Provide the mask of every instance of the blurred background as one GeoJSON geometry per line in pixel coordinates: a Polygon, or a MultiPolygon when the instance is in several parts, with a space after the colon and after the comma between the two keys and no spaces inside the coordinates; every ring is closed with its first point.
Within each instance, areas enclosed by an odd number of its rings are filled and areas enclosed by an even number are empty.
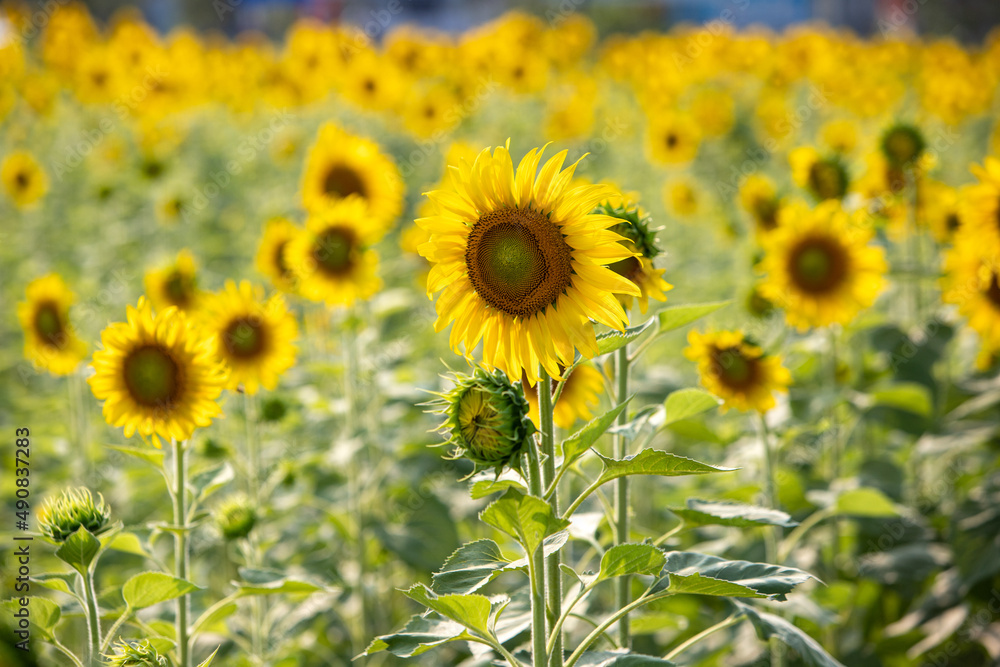
{"type": "Polygon", "coordinates": [[[887,25],[927,35],[949,36],[963,42],[979,42],[1000,20],[1000,0],[546,0],[215,0],[87,0],[93,14],[104,19],[125,6],[139,8],[151,24],[164,31],[183,23],[204,30],[217,29],[229,34],[255,29],[278,38],[296,18],[307,16],[362,25],[373,20],[392,3],[396,3],[405,21],[456,32],[495,18],[508,10],[518,8],[543,16],[549,11],[572,10],[589,15],[603,32],[631,32],[647,29],[662,30],[683,22],[704,23],[726,17],[736,28],[757,25],[778,29],[805,21],[820,21],[849,28],[862,35],[878,34],[887,25]]]}

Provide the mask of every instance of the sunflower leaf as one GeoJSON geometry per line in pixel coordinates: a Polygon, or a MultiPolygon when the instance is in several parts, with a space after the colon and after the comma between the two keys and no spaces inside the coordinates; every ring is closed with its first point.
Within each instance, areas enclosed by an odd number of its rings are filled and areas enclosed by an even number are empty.
{"type": "Polygon", "coordinates": [[[134,610],[142,609],[164,601],[171,600],[201,588],[196,585],[185,580],[160,572],[143,572],[135,575],[126,581],[122,589],[122,595],[128,607],[134,610]]]}
{"type": "Polygon", "coordinates": [[[69,536],[56,552],[56,556],[71,566],[82,574],[86,572],[101,548],[101,542],[84,527],[81,527],[69,536]]]}
{"type": "Polygon", "coordinates": [[[702,389],[694,388],[685,388],[673,392],[667,396],[664,404],[665,414],[663,426],[669,425],[678,421],[689,418],[711,409],[719,406],[722,401],[710,393],[702,389]]]}
{"type": "Polygon", "coordinates": [[[570,522],[555,516],[550,505],[541,498],[523,494],[515,489],[509,489],[503,496],[486,507],[479,515],[483,522],[515,538],[524,548],[529,557],[534,554],[545,538],[567,528],[570,522]]]}
{"type": "Polygon", "coordinates": [[[109,445],[110,448],[132,457],[142,460],[158,468],[162,468],[165,456],[163,450],[146,447],[140,447],[109,445]]]}
{"type": "Polygon", "coordinates": [[[601,333],[597,336],[598,354],[603,355],[617,350],[625,346],[638,338],[648,329],[652,326],[654,320],[650,319],[643,324],[627,328],[623,331],[610,331],[601,333]]]}
{"type": "Polygon", "coordinates": [[[406,596],[443,616],[460,624],[484,638],[490,638],[493,634],[489,628],[489,621],[492,607],[490,599],[483,595],[475,594],[452,594],[438,595],[422,583],[417,583],[405,592],[406,596]]]}
{"type": "Polygon", "coordinates": [[[660,311],[657,316],[659,324],[659,333],[664,333],[682,327],[695,321],[730,304],[730,300],[713,302],[698,304],[687,304],[668,307],[660,311]]]}
{"type": "Polygon", "coordinates": [[[670,511],[682,519],[688,526],[716,525],[736,527],[748,527],[768,525],[790,528],[799,524],[786,513],[775,509],[725,501],[709,501],[691,498],[687,500],[687,508],[669,508],[670,511]]]}
{"type": "Polygon", "coordinates": [[[358,658],[382,651],[387,651],[400,658],[414,657],[444,643],[471,639],[472,635],[460,624],[451,620],[432,616],[414,615],[401,631],[377,637],[358,658]]]}
{"type": "Polygon", "coordinates": [[[604,469],[599,478],[600,484],[622,477],[630,475],[646,475],[671,476],[698,475],[719,472],[729,472],[737,469],[711,465],[666,452],[652,449],[645,449],[636,455],[619,460],[609,458],[597,453],[604,464],[604,469]]]}
{"type": "Polygon", "coordinates": [[[575,664],[579,667],[673,667],[676,663],[657,657],[633,653],[625,649],[618,649],[607,651],[587,651],[583,653],[575,664]]]}
{"type": "Polygon", "coordinates": [[[749,605],[734,601],[737,607],[748,619],[754,627],[759,638],[764,641],[774,637],[796,652],[805,664],[811,667],[844,667],[844,665],[828,654],[819,643],[803,631],[788,621],[778,616],[761,611],[749,605]]]}
{"type": "Polygon", "coordinates": [[[665,563],[660,578],[651,589],[653,593],[668,589],[672,592],[716,596],[764,598],[768,597],[781,601],[798,585],[814,577],[808,573],[795,568],[763,563],[726,559],[701,553],[672,551],[665,554],[665,563]]]}
{"type": "Polygon", "coordinates": [[[625,575],[641,574],[646,575],[655,575],[660,573],[665,563],[665,557],[662,551],[651,544],[620,544],[608,549],[602,557],[598,576],[602,580],[625,575]]]}
{"type": "Polygon", "coordinates": [[[562,446],[564,460],[563,465],[570,465],[592,446],[608,429],[625,409],[631,400],[631,396],[617,406],[593,419],[578,431],[563,441],[562,446]]]}

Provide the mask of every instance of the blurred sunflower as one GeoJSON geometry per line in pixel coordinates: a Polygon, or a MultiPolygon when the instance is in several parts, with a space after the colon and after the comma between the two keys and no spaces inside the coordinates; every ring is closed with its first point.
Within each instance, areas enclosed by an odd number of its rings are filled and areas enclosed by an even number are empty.
{"type": "Polygon", "coordinates": [[[368,224],[367,209],[363,201],[357,198],[347,198],[337,205],[310,216],[304,230],[297,232],[284,251],[284,258],[297,280],[298,290],[301,295],[313,301],[323,301],[330,305],[351,305],[358,299],[368,299],[382,287],[382,281],[377,275],[378,255],[368,247],[382,233],[368,224]]]}
{"type": "Polygon", "coordinates": [[[926,223],[934,237],[940,243],[950,243],[962,225],[962,218],[960,204],[961,199],[959,190],[938,181],[928,179],[923,186],[921,197],[922,212],[918,219],[926,223]]]}
{"type": "Polygon", "coordinates": [[[247,394],[256,394],[260,387],[270,390],[276,386],[280,375],[294,365],[296,356],[295,340],[298,336],[298,325],[288,309],[282,296],[277,294],[265,300],[262,288],[253,286],[249,281],[241,281],[239,285],[230,279],[223,291],[210,297],[206,306],[204,330],[215,339],[215,356],[226,365],[229,370],[227,388],[237,390],[241,385],[247,394]]]}
{"type": "Polygon", "coordinates": [[[130,437],[137,432],[142,436],[151,436],[155,446],[160,447],[159,437],[183,440],[190,438],[195,428],[208,426],[222,411],[217,401],[226,381],[225,369],[214,357],[214,340],[200,336],[186,316],[175,307],[170,307],[154,315],[150,303],[140,296],[137,307],[127,307],[127,322],[112,323],[101,333],[102,349],[95,352],[93,358],[94,374],[87,380],[95,396],[104,401],[102,414],[112,427],[124,427],[124,436],[130,437]]]}
{"type": "Polygon", "coordinates": [[[765,252],[762,268],[768,275],[761,285],[761,295],[784,309],[787,322],[800,330],[837,323],[846,324],[861,310],[872,305],[883,287],[887,265],[881,248],[869,244],[873,234],[870,230],[852,224],[847,214],[836,201],[829,201],[811,209],[799,202],[783,208],[777,228],[762,240],[765,252]]]}
{"type": "Polygon", "coordinates": [[[986,157],[983,166],[974,165],[972,171],[979,181],[964,190],[961,204],[962,218],[963,222],[967,222],[970,228],[970,234],[976,235],[983,244],[994,251],[1000,253],[1000,159],[993,157],[986,157]]]}
{"type": "Polygon", "coordinates": [[[781,201],[771,180],[758,174],[751,174],[741,186],[739,192],[739,197],[741,205],[750,215],[754,222],[756,231],[760,234],[768,233],[776,228],[778,223],[778,214],[781,207],[781,201]]]}
{"type": "Polygon", "coordinates": [[[649,118],[647,145],[652,159],[656,162],[667,164],[678,164],[690,162],[697,155],[701,139],[698,126],[689,116],[680,114],[663,114],[649,118]]]}
{"type": "Polygon", "coordinates": [[[791,380],[790,372],[782,365],[781,357],[774,355],[765,355],[760,347],[752,343],[739,331],[725,331],[702,333],[692,330],[688,336],[689,347],[685,348],[684,353],[687,358],[697,363],[701,384],[712,393],[724,400],[723,410],[731,407],[743,411],[753,410],[763,413],[775,406],[774,392],[786,393],[791,380]]]}
{"type": "Polygon", "coordinates": [[[186,249],[178,253],[174,263],[163,268],[147,271],[144,278],[145,293],[155,308],[162,309],[172,306],[186,312],[191,312],[199,308],[205,295],[198,287],[197,270],[192,253],[186,249]]]}
{"type": "Polygon", "coordinates": [[[624,238],[608,229],[621,221],[592,212],[596,204],[616,194],[610,186],[588,185],[567,189],[578,162],[562,170],[567,150],[555,155],[537,172],[542,150],[532,149],[522,160],[515,173],[508,147],[500,146],[492,154],[485,148],[472,165],[464,162],[452,170],[455,192],[439,190],[428,193],[441,212],[416,220],[432,237],[419,250],[433,265],[427,283],[428,295],[444,290],[436,305],[438,316],[434,329],[439,332],[454,321],[449,344],[457,353],[462,342],[468,355],[483,341],[483,365],[499,368],[512,377],[524,376],[537,383],[539,363],[554,377],[559,377],[559,364],[571,365],[577,349],[587,358],[597,354],[596,336],[590,318],[622,331],[628,319],[614,293],[642,295],[638,287],[604,266],[635,255],[618,242],[624,238]]]}
{"type": "Polygon", "coordinates": [[[980,237],[970,232],[962,232],[956,238],[954,247],[947,252],[944,259],[944,272],[942,296],[943,301],[957,306],[959,313],[967,318],[970,327],[979,334],[983,342],[983,347],[992,350],[1000,349],[1000,253],[983,245],[980,237]]]}
{"type": "Polygon", "coordinates": [[[25,151],[16,151],[7,155],[0,164],[0,179],[7,194],[18,208],[26,208],[35,204],[48,191],[48,179],[43,169],[31,154],[25,151]]]}
{"type": "Polygon", "coordinates": [[[847,154],[853,152],[858,142],[858,131],[856,122],[846,119],[836,119],[827,122],[820,129],[820,138],[825,146],[836,153],[847,154]]]}
{"type": "MultiPolygon", "coordinates": [[[[558,427],[567,430],[573,427],[578,420],[588,421],[593,418],[593,410],[599,403],[604,381],[600,371],[588,363],[583,363],[576,366],[565,380],[565,384],[559,399],[553,407],[553,422],[558,427]]],[[[540,427],[540,419],[538,395],[538,384],[533,385],[522,375],[522,387],[530,408],[529,417],[536,427],[540,427]]],[[[551,391],[555,392],[557,384],[553,383],[551,391]]]]}
{"type": "Polygon", "coordinates": [[[259,272],[268,277],[276,288],[285,292],[294,293],[296,289],[296,279],[294,273],[288,264],[285,253],[289,243],[299,232],[299,228],[286,218],[278,217],[267,220],[255,259],[256,268],[259,272]]]}
{"type": "Polygon", "coordinates": [[[688,180],[681,179],[665,183],[663,191],[664,201],[668,209],[675,215],[682,218],[686,218],[695,215],[699,209],[699,196],[697,187],[688,180]]]}
{"type": "Polygon", "coordinates": [[[404,190],[399,172],[391,158],[381,153],[377,144],[370,140],[349,134],[332,123],[328,123],[321,128],[318,136],[307,157],[301,188],[303,207],[311,213],[318,212],[346,198],[353,196],[362,200],[368,210],[362,219],[381,236],[402,211],[404,190]]]}
{"type": "Polygon", "coordinates": [[[846,195],[849,185],[848,171],[838,156],[821,157],[819,153],[812,147],[801,147],[792,151],[789,155],[789,161],[792,171],[793,180],[798,186],[807,190],[820,201],[832,199],[841,199],[846,195]]]}
{"type": "Polygon", "coordinates": [[[87,346],[77,335],[69,319],[69,310],[76,297],[59,275],[54,273],[32,281],[26,288],[26,301],[18,304],[17,314],[25,336],[24,354],[35,366],[56,375],[67,375],[73,372],[87,354],[87,346]]]}
{"type": "Polygon", "coordinates": [[[892,167],[897,168],[908,168],[915,165],[925,150],[926,144],[922,134],[915,126],[904,123],[897,123],[886,130],[882,136],[880,147],[882,152],[892,167]]]}

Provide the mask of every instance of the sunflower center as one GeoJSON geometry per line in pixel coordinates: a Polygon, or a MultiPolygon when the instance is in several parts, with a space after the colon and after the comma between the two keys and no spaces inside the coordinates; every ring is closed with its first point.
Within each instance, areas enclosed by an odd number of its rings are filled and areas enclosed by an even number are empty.
{"type": "Polygon", "coordinates": [[[17,189],[22,190],[26,189],[30,183],[30,176],[24,171],[18,171],[15,176],[14,179],[17,189]]]}
{"type": "Polygon", "coordinates": [[[475,224],[468,238],[465,258],[469,276],[476,293],[492,307],[514,317],[526,317],[543,310],[554,302],[571,283],[572,269],[572,250],[565,241],[558,227],[542,213],[528,209],[509,208],[490,212],[482,216],[475,224]]]}
{"type": "Polygon", "coordinates": [[[167,351],[155,344],[136,349],[124,360],[124,381],[131,396],[136,402],[146,406],[167,406],[175,400],[180,384],[180,374],[178,366],[167,351]]]}
{"type": "Polygon", "coordinates": [[[367,197],[367,193],[363,182],[355,170],[343,165],[334,165],[329,170],[324,178],[323,186],[323,190],[326,195],[335,195],[342,198],[353,194],[357,194],[363,197],[367,197]]]}
{"type": "Polygon", "coordinates": [[[753,385],[757,377],[758,371],[758,364],[756,359],[746,357],[738,346],[722,349],[713,350],[712,363],[713,371],[718,379],[727,386],[733,389],[744,389],[753,385]]]}
{"type": "Polygon", "coordinates": [[[500,415],[491,404],[491,394],[485,390],[473,387],[468,390],[460,400],[458,408],[458,424],[459,430],[468,448],[477,456],[488,461],[499,460],[510,451],[511,443],[499,429],[500,415]]]}
{"type": "Polygon", "coordinates": [[[918,138],[913,131],[905,128],[898,128],[891,131],[885,139],[884,146],[887,155],[896,165],[906,165],[916,158],[921,149],[920,142],[918,138]]]}
{"type": "Polygon", "coordinates": [[[174,270],[164,281],[164,285],[163,289],[166,296],[172,304],[182,307],[189,303],[195,288],[195,281],[193,277],[186,275],[180,271],[174,270]]]}
{"type": "Polygon", "coordinates": [[[814,238],[803,241],[792,252],[789,259],[789,271],[796,286],[809,293],[820,294],[833,290],[841,284],[847,273],[847,258],[843,248],[829,239],[814,238]]]}
{"type": "Polygon", "coordinates": [[[350,270],[353,264],[353,254],[355,243],[355,237],[352,231],[345,228],[330,228],[319,235],[311,255],[321,270],[330,275],[341,275],[350,270]]]}
{"type": "Polygon", "coordinates": [[[842,166],[835,162],[827,160],[821,160],[813,164],[809,172],[809,183],[813,191],[822,199],[839,199],[845,194],[847,185],[845,172],[842,166]]]}
{"type": "Polygon", "coordinates": [[[773,230],[777,225],[778,204],[776,200],[771,198],[759,198],[754,207],[756,218],[762,228],[767,231],[773,230]]]}
{"type": "Polygon", "coordinates": [[[230,322],[223,335],[224,343],[229,354],[242,359],[255,357],[262,352],[266,344],[266,332],[259,317],[240,317],[230,322]]]}
{"type": "Polygon", "coordinates": [[[676,147],[678,143],[678,136],[672,132],[667,134],[665,141],[667,148],[672,149],[676,147]]]}
{"type": "Polygon", "coordinates": [[[54,303],[47,302],[39,305],[35,315],[34,323],[36,331],[43,340],[50,342],[54,342],[60,337],[63,331],[63,325],[57,308],[54,303]]]}
{"type": "Polygon", "coordinates": [[[946,228],[949,232],[953,232],[957,230],[960,225],[960,219],[957,213],[951,212],[953,213],[948,214],[945,220],[945,224],[946,228]]]}
{"type": "Polygon", "coordinates": [[[273,262],[280,274],[285,277],[290,276],[291,272],[285,260],[284,253],[285,248],[287,247],[288,241],[284,241],[275,246],[273,262]]]}
{"type": "Polygon", "coordinates": [[[991,273],[990,283],[985,293],[987,298],[998,308],[1000,308],[1000,277],[995,271],[991,273]]]}

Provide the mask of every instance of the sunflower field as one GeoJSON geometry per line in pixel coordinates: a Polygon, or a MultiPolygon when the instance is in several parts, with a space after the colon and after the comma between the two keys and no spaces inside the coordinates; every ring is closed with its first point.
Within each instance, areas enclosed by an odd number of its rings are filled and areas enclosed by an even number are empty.
{"type": "Polygon", "coordinates": [[[871,38],[811,23],[776,31],[733,28],[740,1],[709,24],[617,35],[563,3],[539,15],[514,10],[459,34],[406,25],[397,0],[382,4],[365,26],[298,20],[281,39],[179,29],[161,35],[132,10],[100,22],[74,1],[0,5],[0,398],[2,519],[0,523],[1,665],[146,667],[395,665],[545,667],[990,667],[1000,658],[1000,31],[978,44],[917,37],[892,24],[871,38]]]}

